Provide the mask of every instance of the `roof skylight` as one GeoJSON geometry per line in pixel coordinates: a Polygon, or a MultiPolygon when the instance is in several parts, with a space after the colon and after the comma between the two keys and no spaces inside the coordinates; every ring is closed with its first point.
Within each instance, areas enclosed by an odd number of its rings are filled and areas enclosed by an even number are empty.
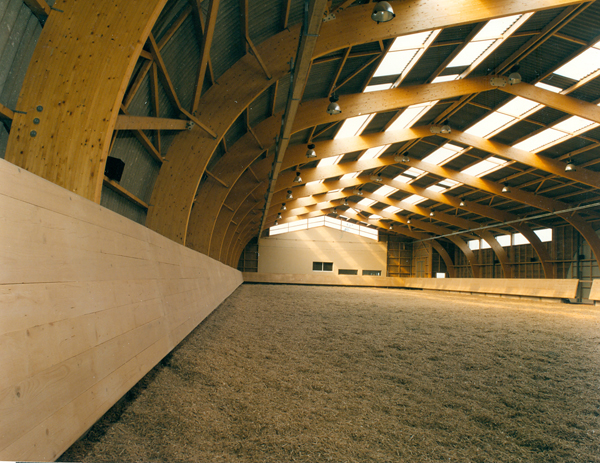
{"type": "Polygon", "coordinates": [[[391,89],[392,85],[391,83],[389,84],[382,84],[370,85],[366,87],[363,93],[367,93],[376,91],[380,91],[384,90],[391,89]]]}
{"type": "Polygon", "coordinates": [[[507,16],[509,17],[500,18],[488,21],[486,25],[481,29],[473,39],[474,42],[477,41],[492,39],[497,39],[502,38],[504,33],[519,19],[521,15],[507,16]]]}
{"type": "Polygon", "coordinates": [[[377,202],[377,201],[367,198],[365,198],[363,199],[357,203],[357,204],[361,205],[365,207],[369,207],[377,202]]]}
{"type": "Polygon", "coordinates": [[[484,138],[488,138],[505,126],[510,123],[516,121],[514,117],[496,112],[490,114],[472,126],[465,130],[465,133],[484,138]]]}
{"type": "Polygon", "coordinates": [[[433,79],[432,82],[432,83],[436,83],[452,81],[458,79],[459,75],[457,74],[453,74],[451,75],[439,76],[433,79]]]}
{"type": "Polygon", "coordinates": [[[385,208],[382,211],[390,214],[395,214],[398,212],[402,211],[404,209],[401,209],[395,206],[389,206],[385,208]]]}
{"type": "Polygon", "coordinates": [[[483,40],[485,41],[471,42],[466,45],[456,57],[449,63],[448,67],[454,67],[469,66],[493,44],[495,40],[483,40]]]}
{"type": "Polygon", "coordinates": [[[373,77],[377,77],[401,74],[406,67],[417,53],[417,50],[405,50],[392,52],[388,52],[380,64],[373,76],[373,77]]]}
{"type": "Polygon", "coordinates": [[[390,131],[401,130],[412,127],[420,118],[436,104],[440,100],[436,100],[431,102],[409,106],[402,113],[385,131],[387,132],[390,131]]]}
{"type": "Polygon", "coordinates": [[[371,148],[366,151],[359,158],[360,161],[378,158],[391,145],[389,144],[386,145],[380,146],[379,147],[371,148]]]}
{"type": "Polygon", "coordinates": [[[359,172],[355,172],[351,173],[345,174],[339,179],[342,180],[346,180],[355,178],[361,173],[359,172]]]}
{"type": "Polygon", "coordinates": [[[459,152],[464,149],[450,143],[449,142],[424,158],[423,161],[429,163],[437,165],[442,165],[450,161],[459,152]]]}
{"type": "Polygon", "coordinates": [[[481,177],[501,168],[507,162],[502,159],[491,156],[491,157],[481,161],[461,171],[461,173],[477,177],[481,177]]]}
{"type": "Polygon", "coordinates": [[[403,199],[402,201],[413,205],[427,200],[428,199],[424,197],[419,195],[412,195],[408,197],[403,199]]]}
{"type": "Polygon", "coordinates": [[[388,196],[398,191],[398,190],[394,188],[387,185],[383,185],[378,189],[374,191],[374,194],[377,194],[383,196],[388,196]]]}
{"type": "Polygon", "coordinates": [[[600,49],[593,47],[591,47],[564,65],[553,73],[564,76],[572,79],[578,81],[582,79],[600,68],[600,49]]]}
{"type": "Polygon", "coordinates": [[[374,114],[366,114],[358,116],[349,118],[344,121],[340,129],[334,138],[334,139],[338,139],[352,137],[359,135],[374,116],[374,114]]]}
{"type": "Polygon", "coordinates": [[[340,162],[341,158],[342,159],[343,155],[339,155],[337,156],[333,156],[321,159],[318,164],[317,167],[325,167],[335,165],[340,162]]]}

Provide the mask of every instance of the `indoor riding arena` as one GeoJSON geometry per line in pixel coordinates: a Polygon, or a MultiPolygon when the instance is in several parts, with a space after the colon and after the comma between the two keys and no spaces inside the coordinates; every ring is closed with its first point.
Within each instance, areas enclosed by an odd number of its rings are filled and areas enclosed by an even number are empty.
{"type": "Polygon", "coordinates": [[[290,462],[294,461],[403,462],[600,462],[600,0],[401,0],[162,0],[94,2],[78,0],[0,0],[0,461],[119,462],[290,462]]]}

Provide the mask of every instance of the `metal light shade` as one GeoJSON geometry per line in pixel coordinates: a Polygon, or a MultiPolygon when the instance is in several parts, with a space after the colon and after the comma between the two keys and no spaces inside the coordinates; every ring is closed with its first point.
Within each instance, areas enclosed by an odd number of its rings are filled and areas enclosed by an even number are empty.
{"type": "Polygon", "coordinates": [[[435,216],[435,212],[433,211],[432,211],[428,214],[432,217],[435,216]]]}
{"type": "Polygon", "coordinates": [[[383,177],[374,175],[370,177],[372,181],[377,182],[382,182],[382,178],[383,177]]]}
{"type": "Polygon", "coordinates": [[[460,207],[464,207],[465,206],[465,202],[462,198],[459,205],[460,207]]]}
{"type": "Polygon", "coordinates": [[[278,221],[276,220],[275,219],[274,225],[277,226],[278,225],[278,221]]]}
{"type": "Polygon", "coordinates": [[[409,219],[411,218],[407,219],[407,224],[410,224],[411,223],[411,219],[409,219]]]}
{"type": "Polygon", "coordinates": [[[372,13],[371,18],[379,24],[381,22],[387,22],[391,20],[395,17],[395,14],[392,7],[388,2],[384,1],[379,1],[375,6],[372,13]]]}
{"type": "Polygon", "coordinates": [[[566,165],[565,167],[565,171],[568,172],[574,172],[576,171],[576,167],[573,163],[569,161],[566,165]]]}
{"type": "Polygon", "coordinates": [[[510,193],[511,191],[510,187],[509,186],[505,184],[502,189],[502,193],[510,193]]]}
{"type": "Polygon", "coordinates": [[[353,194],[360,196],[364,195],[363,194],[361,190],[357,189],[355,189],[354,191],[353,189],[353,194]]]}
{"type": "Polygon", "coordinates": [[[301,183],[302,181],[302,179],[299,172],[298,173],[297,171],[296,176],[293,181],[295,183],[301,183]]]}
{"type": "Polygon", "coordinates": [[[287,192],[286,199],[288,200],[293,199],[292,191],[291,190],[287,190],[287,192]]]}
{"type": "Polygon", "coordinates": [[[317,155],[314,149],[315,147],[315,145],[313,144],[309,144],[308,147],[308,149],[306,153],[306,157],[309,158],[313,158],[317,157],[317,155]]]}
{"type": "Polygon", "coordinates": [[[342,111],[340,106],[336,101],[332,101],[328,106],[327,111],[328,114],[333,115],[340,114],[342,111]]]}
{"type": "Polygon", "coordinates": [[[277,214],[277,219],[282,219],[282,214],[280,213],[277,214]]]}
{"type": "Polygon", "coordinates": [[[282,203],[281,209],[279,209],[283,211],[287,210],[287,208],[285,204],[286,203],[282,203]]]}
{"type": "Polygon", "coordinates": [[[441,133],[445,134],[450,133],[451,133],[451,127],[448,125],[446,124],[441,126],[441,133]]]}
{"type": "Polygon", "coordinates": [[[514,85],[520,83],[521,83],[522,79],[521,75],[517,72],[513,72],[509,74],[508,79],[510,85],[514,85]]]}

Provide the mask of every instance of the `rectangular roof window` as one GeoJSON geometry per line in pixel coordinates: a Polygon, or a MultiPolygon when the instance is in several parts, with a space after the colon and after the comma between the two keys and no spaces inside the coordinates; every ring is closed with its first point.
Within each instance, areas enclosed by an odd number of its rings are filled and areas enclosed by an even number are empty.
{"type": "Polygon", "coordinates": [[[506,17],[490,20],[472,40],[473,42],[477,41],[502,38],[503,34],[522,16],[520,15],[514,15],[506,17]]]}
{"type": "Polygon", "coordinates": [[[342,180],[346,180],[355,178],[361,173],[359,172],[356,172],[352,173],[345,174],[339,179],[342,180]]]}
{"type": "Polygon", "coordinates": [[[334,139],[338,139],[352,137],[357,136],[364,128],[368,122],[375,115],[367,114],[363,115],[349,118],[344,121],[340,129],[334,138],[334,139]]]}
{"type": "Polygon", "coordinates": [[[526,151],[535,152],[552,143],[562,138],[566,137],[566,134],[563,132],[549,128],[551,129],[546,129],[541,132],[530,137],[514,145],[515,148],[521,149],[526,151]]]}
{"type": "MultiPolygon", "coordinates": [[[[447,162],[456,155],[457,151],[452,149],[448,149],[445,145],[430,154],[423,159],[423,162],[425,162],[437,165],[442,165],[447,162]]],[[[462,152],[462,147],[458,149],[462,152]]]]}
{"type": "Polygon", "coordinates": [[[403,210],[399,208],[394,206],[389,206],[385,208],[382,211],[390,214],[394,214],[403,210]]]}
{"type": "Polygon", "coordinates": [[[481,161],[461,171],[461,173],[473,176],[480,177],[490,173],[500,168],[506,162],[499,158],[491,157],[481,161]]]}
{"type": "Polygon", "coordinates": [[[333,156],[321,159],[319,162],[317,167],[325,167],[335,165],[339,163],[343,156],[344,155],[340,155],[336,156],[333,156]]]}
{"type": "Polygon", "coordinates": [[[438,100],[434,101],[423,104],[413,105],[406,108],[402,113],[385,131],[391,131],[400,130],[412,127],[427,111],[437,104],[438,100]]]}
{"type": "Polygon", "coordinates": [[[516,117],[521,116],[537,107],[541,108],[543,106],[536,102],[520,97],[516,97],[509,102],[500,107],[497,111],[501,113],[516,117]]]}
{"type": "Polygon", "coordinates": [[[536,84],[535,85],[535,86],[555,93],[559,93],[563,90],[561,88],[557,87],[547,84],[540,82],[536,84]]]}
{"type": "Polygon", "coordinates": [[[411,204],[417,204],[419,203],[427,200],[428,199],[424,197],[419,195],[412,195],[408,197],[403,199],[402,201],[411,204]]]}
{"type": "Polygon", "coordinates": [[[431,34],[431,31],[427,31],[425,32],[417,33],[398,37],[395,39],[390,49],[390,52],[413,49],[421,48],[424,44],[431,34]]]}
{"type": "Polygon", "coordinates": [[[365,198],[363,199],[356,204],[358,204],[365,207],[369,207],[374,204],[376,203],[376,201],[368,198],[365,198]]]}
{"type": "Polygon", "coordinates": [[[412,167],[403,172],[406,175],[414,177],[417,177],[424,173],[425,172],[421,170],[412,167]]]}
{"type": "Polygon", "coordinates": [[[387,185],[384,185],[374,191],[374,193],[383,196],[388,196],[398,191],[398,190],[394,188],[387,185]]]}
{"type": "Polygon", "coordinates": [[[461,51],[451,62],[447,67],[454,67],[469,66],[493,44],[495,40],[482,40],[484,41],[471,42],[464,47],[461,51]]]}
{"type": "Polygon", "coordinates": [[[564,76],[572,79],[578,81],[582,79],[600,68],[600,50],[592,47],[588,49],[576,57],[574,58],[554,72],[556,74],[564,76]]]}
{"type": "Polygon", "coordinates": [[[438,185],[432,185],[426,188],[426,190],[429,190],[438,193],[446,190],[447,189],[443,187],[438,185]]]}
{"type": "Polygon", "coordinates": [[[417,50],[413,50],[393,51],[388,52],[378,67],[373,76],[373,77],[377,77],[401,74],[406,67],[417,53],[417,50]]]}
{"type": "Polygon", "coordinates": [[[452,81],[456,80],[459,76],[458,74],[453,74],[451,75],[439,76],[433,79],[432,82],[433,83],[438,83],[452,81]]]}
{"type": "Polygon", "coordinates": [[[363,93],[367,93],[376,91],[380,91],[384,90],[391,89],[392,85],[391,83],[387,84],[383,84],[371,85],[367,86],[363,92],[363,93]]]}
{"type": "Polygon", "coordinates": [[[451,188],[456,186],[460,184],[460,183],[450,179],[445,179],[441,181],[440,180],[439,184],[446,187],[451,188]]]}
{"type": "Polygon", "coordinates": [[[411,178],[400,174],[393,179],[396,181],[398,181],[404,183],[408,183],[412,181],[413,179],[411,178]]]}
{"type": "Polygon", "coordinates": [[[515,118],[511,116],[497,112],[493,112],[466,130],[465,133],[484,138],[488,137],[492,134],[508,124],[515,121],[515,118]]]}
{"type": "Polygon", "coordinates": [[[363,161],[364,160],[374,159],[379,157],[390,145],[388,144],[389,145],[385,145],[373,148],[368,149],[364,154],[360,156],[359,160],[363,161]]]}
{"type": "Polygon", "coordinates": [[[553,126],[552,128],[558,130],[571,134],[578,132],[586,127],[592,128],[591,126],[595,124],[593,121],[576,116],[573,116],[553,126]]]}

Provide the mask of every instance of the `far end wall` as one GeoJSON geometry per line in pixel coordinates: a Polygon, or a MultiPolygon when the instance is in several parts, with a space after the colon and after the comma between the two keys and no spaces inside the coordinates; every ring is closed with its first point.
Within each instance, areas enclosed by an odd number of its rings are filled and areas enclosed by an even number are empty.
{"type": "Polygon", "coordinates": [[[379,242],[343,231],[324,227],[319,227],[311,229],[282,234],[260,239],[259,243],[258,272],[263,273],[305,274],[319,273],[313,270],[313,262],[333,263],[332,272],[322,272],[337,275],[340,270],[356,270],[357,275],[362,275],[364,271],[380,271],[382,276],[386,276],[387,270],[387,243],[379,242]]]}

